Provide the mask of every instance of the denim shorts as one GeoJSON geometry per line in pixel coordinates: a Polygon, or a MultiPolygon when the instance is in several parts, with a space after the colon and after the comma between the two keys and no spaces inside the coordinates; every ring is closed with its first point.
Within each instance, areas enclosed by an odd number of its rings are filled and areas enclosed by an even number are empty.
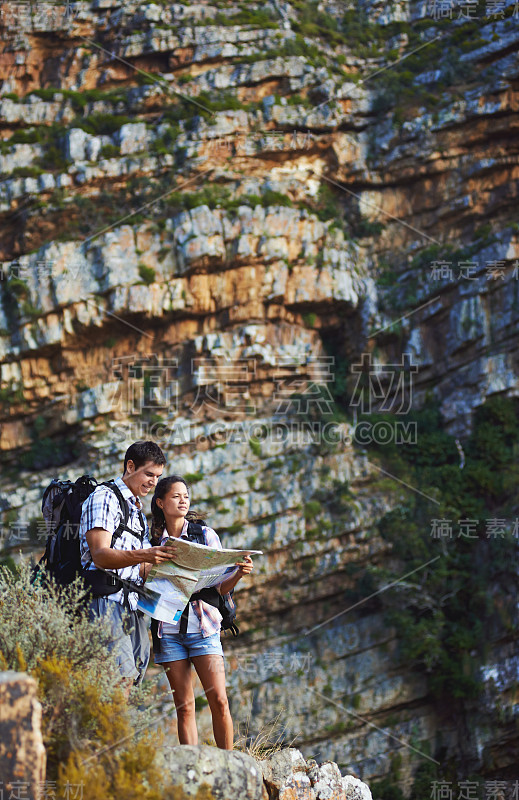
{"type": "Polygon", "coordinates": [[[216,633],[204,638],[201,633],[171,634],[164,634],[160,640],[160,652],[154,652],[154,660],[156,664],[165,663],[187,659],[193,657],[205,655],[219,655],[223,657],[223,651],[220,639],[220,632],[216,633]]]}

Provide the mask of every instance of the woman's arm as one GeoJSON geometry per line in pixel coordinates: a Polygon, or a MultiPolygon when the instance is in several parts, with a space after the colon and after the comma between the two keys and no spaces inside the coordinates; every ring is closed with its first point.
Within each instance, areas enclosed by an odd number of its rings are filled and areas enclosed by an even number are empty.
{"type": "MultiPolygon", "coordinates": [[[[253,567],[253,563],[250,556],[245,556],[241,562],[236,562],[237,570],[229,577],[225,579],[219,584],[215,586],[219,593],[223,595],[231,591],[243,576],[252,572],[253,567]]],[[[218,549],[222,549],[221,541],[218,535],[212,528],[205,526],[205,532],[207,545],[218,549]]]]}
{"type": "Polygon", "coordinates": [[[243,576],[251,573],[253,568],[253,563],[250,556],[245,556],[242,562],[237,562],[238,570],[233,575],[226,579],[216,587],[220,594],[223,595],[231,591],[243,576]]]}

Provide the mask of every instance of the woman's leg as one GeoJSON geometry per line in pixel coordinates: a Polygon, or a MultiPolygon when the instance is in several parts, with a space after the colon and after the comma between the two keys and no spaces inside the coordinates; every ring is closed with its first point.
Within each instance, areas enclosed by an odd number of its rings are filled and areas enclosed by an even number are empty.
{"type": "Polygon", "coordinates": [[[178,661],[168,662],[163,664],[172,691],[177,714],[178,737],[180,744],[187,744],[198,745],[198,740],[195,715],[195,703],[191,677],[191,663],[189,659],[176,660],[178,661]]]}
{"type": "Polygon", "coordinates": [[[233,750],[233,725],[226,692],[224,660],[221,655],[212,655],[196,656],[191,658],[204,689],[212,715],[213,729],[216,745],[222,749],[233,750]]]}

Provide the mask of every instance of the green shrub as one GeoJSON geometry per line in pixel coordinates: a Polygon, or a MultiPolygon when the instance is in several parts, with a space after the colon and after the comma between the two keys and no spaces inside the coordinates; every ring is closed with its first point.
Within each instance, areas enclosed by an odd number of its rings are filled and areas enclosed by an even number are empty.
{"type": "Polygon", "coordinates": [[[179,125],[172,125],[160,136],[154,139],[151,145],[151,149],[153,152],[165,154],[173,151],[176,140],[180,131],[179,125]]]}
{"type": "Polygon", "coordinates": [[[94,113],[88,116],[88,118],[76,117],[69,127],[78,127],[83,129],[84,131],[93,135],[111,135],[120,129],[124,124],[135,122],[133,118],[123,115],[94,113]]]}
{"type": "Polygon", "coordinates": [[[28,94],[34,95],[41,99],[45,101],[49,101],[53,100],[55,94],[61,90],[54,88],[42,88],[33,90],[28,94]]]}
{"type": "Polygon", "coordinates": [[[43,170],[54,170],[65,171],[72,162],[64,157],[61,148],[58,144],[49,144],[42,155],[35,163],[43,170]]]}
{"type": "Polygon", "coordinates": [[[395,783],[394,779],[388,777],[378,781],[374,781],[370,786],[372,794],[373,800],[405,800],[403,792],[395,783]]]}
{"type": "Polygon", "coordinates": [[[377,221],[373,221],[365,219],[361,219],[353,229],[353,237],[358,238],[377,237],[383,231],[385,227],[384,223],[377,221]]]}
{"type": "Polygon", "coordinates": [[[194,473],[188,473],[184,474],[184,478],[188,484],[194,484],[203,480],[204,476],[202,472],[196,472],[194,473]]]}
{"type": "Polygon", "coordinates": [[[99,89],[92,89],[81,91],[67,90],[59,89],[64,97],[70,100],[73,108],[77,111],[82,111],[90,103],[97,101],[114,104],[126,101],[126,93],[122,90],[113,89],[106,91],[99,89]]]}
{"type": "Polygon", "coordinates": [[[100,151],[100,157],[108,159],[118,157],[120,154],[120,149],[117,145],[111,144],[103,145],[100,151]]]}
{"type": "Polygon", "coordinates": [[[6,287],[9,293],[18,299],[28,297],[30,292],[28,284],[22,279],[15,277],[10,277],[7,282],[6,287]]]}
{"type": "Polygon", "coordinates": [[[325,221],[332,219],[341,219],[342,213],[341,201],[333,187],[324,182],[320,184],[317,197],[315,212],[320,220],[325,221]]]}
{"type": "Polygon", "coordinates": [[[12,177],[37,177],[43,173],[43,169],[39,167],[33,166],[21,166],[14,169],[11,174],[12,177]]]}
{"type": "Polygon", "coordinates": [[[260,442],[256,439],[256,438],[252,437],[249,440],[249,446],[252,451],[254,455],[260,458],[262,454],[262,450],[260,442]]]}
{"type": "Polygon", "coordinates": [[[261,196],[261,203],[264,207],[271,206],[278,206],[293,207],[293,203],[291,199],[286,195],[280,192],[275,191],[270,189],[266,189],[261,196]]]}
{"type": "Polygon", "coordinates": [[[138,265],[138,271],[143,283],[146,285],[150,285],[154,283],[156,279],[156,274],[154,269],[141,262],[138,265]]]}
{"type": "Polygon", "coordinates": [[[24,402],[24,394],[22,386],[17,386],[13,381],[0,389],[0,408],[7,410],[11,406],[20,404],[24,402]]]}
{"type": "Polygon", "coordinates": [[[219,11],[213,19],[213,24],[226,26],[233,25],[253,25],[259,28],[274,28],[278,26],[278,21],[268,9],[255,9],[241,8],[238,13],[227,15],[219,11]]]}
{"type": "MultiPolygon", "coordinates": [[[[32,443],[29,448],[20,453],[19,460],[21,465],[24,469],[33,470],[45,469],[51,466],[61,466],[71,462],[78,456],[79,440],[77,436],[69,431],[65,434],[58,434],[52,437],[44,435],[48,422],[41,417],[36,417],[32,425],[31,432],[32,443]]],[[[42,313],[25,302],[22,306],[23,312],[29,316],[42,313]]]]}
{"type": "Polygon", "coordinates": [[[42,137],[42,131],[36,128],[32,128],[28,129],[20,129],[14,132],[8,141],[9,145],[18,143],[23,144],[31,144],[39,142],[42,137]]]}
{"type": "MultiPolygon", "coordinates": [[[[137,75],[137,83],[140,85],[155,85],[161,81],[156,80],[158,76],[151,74],[140,72],[137,75]]],[[[136,31],[133,32],[136,33],[136,31]]]]}
{"type": "Polygon", "coordinates": [[[306,520],[310,520],[315,518],[321,511],[322,507],[320,502],[316,500],[312,500],[305,503],[304,510],[304,515],[306,520]]]}
{"type": "Polygon", "coordinates": [[[233,535],[241,532],[243,528],[243,522],[238,521],[238,522],[232,524],[228,526],[224,529],[229,535],[233,535]]]}
{"type": "Polygon", "coordinates": [[[306,326],[312,328],[315,326],[317,320],[317,316],[314,312],[310,312],[308,313],[303,315],[303,321],[306,326]]]}
{"type": "Polygon", "coordinates": [[[31,572],[26,564],[16,574],[0,568],[0,651],[4,669],[25,669],[36,677],[40,685],[40,695],[43,706],[43,728],[51,770],[55,774],[58,763],[67,759],[73,749],[74,740],[80,721],[83,734],[92,735],[95,731],[95,721],[84,717],[88,710],[83,707],[83,700],[78,706],[72,697],[79,701],[80,694],[97,683],[105,699],[116,687],[119,679],[115,662],[108,652],[110,636],[108,627],[101,623],[94,626],[88,621],[86,612],[82,605],[83,587],[78,583],[63,592],[53,586],[30,585],[31,572]]]}
{"type": "Polygon", "coordinates": [[[110,800],[126,796],[128,786],[132,787],[132,797],[136,800],[160,800],[161,793],[148,787],[157,785],[155,758],[157,742],[153,743],[144,734],[135,738],[135,729],[148,721],[149,715],[136,709],[142,702],[144,690],[134,690],[128,706],[120,686],[120,676],[114,656],[109,652],[110,628],[102,619],[91,624],[83,603],[84,590],[79,582],[62,591],[53,585],[31,584],[31,570],[27,564],[13,571],[0,566],[0,668],[27,672],[36,679],[43,715],[42,731],[47,752],[47,779],[55,781],[60,794],[68,783],[83,784],[83,800],[94,800],[100,796],[110,800]]]}

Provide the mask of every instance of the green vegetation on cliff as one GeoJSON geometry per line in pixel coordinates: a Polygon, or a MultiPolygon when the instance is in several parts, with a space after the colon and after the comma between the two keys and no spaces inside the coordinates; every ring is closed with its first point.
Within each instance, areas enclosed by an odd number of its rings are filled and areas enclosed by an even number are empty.
{"type": "Polygon", "coordinates": [[[447,702],[478,697],[481,689],[480,666],[487,652],[487,641],[500,630],[502,636],[513,635],[513,601],[517,579],[517,515],[519,420],[517,401],[498,397],[489,400],[475,412],[473,432],[463,447],[466,465],[460,469],[460,456],[454,438],[444,431],[438,407],[431,405],[405,418],[418,424],[417,444],[391,444],[374,448],[385,469],[417,490],[379,521],[380,536],[392,545],[392,553],[398,564],[397,570],[376,570],[377,580],[382,582],[415,569],[419,570],[414,577],[382,595],[388,622],[397,628],[403,656],[412,666],[427,671],[431,694],[447,702]]]}

